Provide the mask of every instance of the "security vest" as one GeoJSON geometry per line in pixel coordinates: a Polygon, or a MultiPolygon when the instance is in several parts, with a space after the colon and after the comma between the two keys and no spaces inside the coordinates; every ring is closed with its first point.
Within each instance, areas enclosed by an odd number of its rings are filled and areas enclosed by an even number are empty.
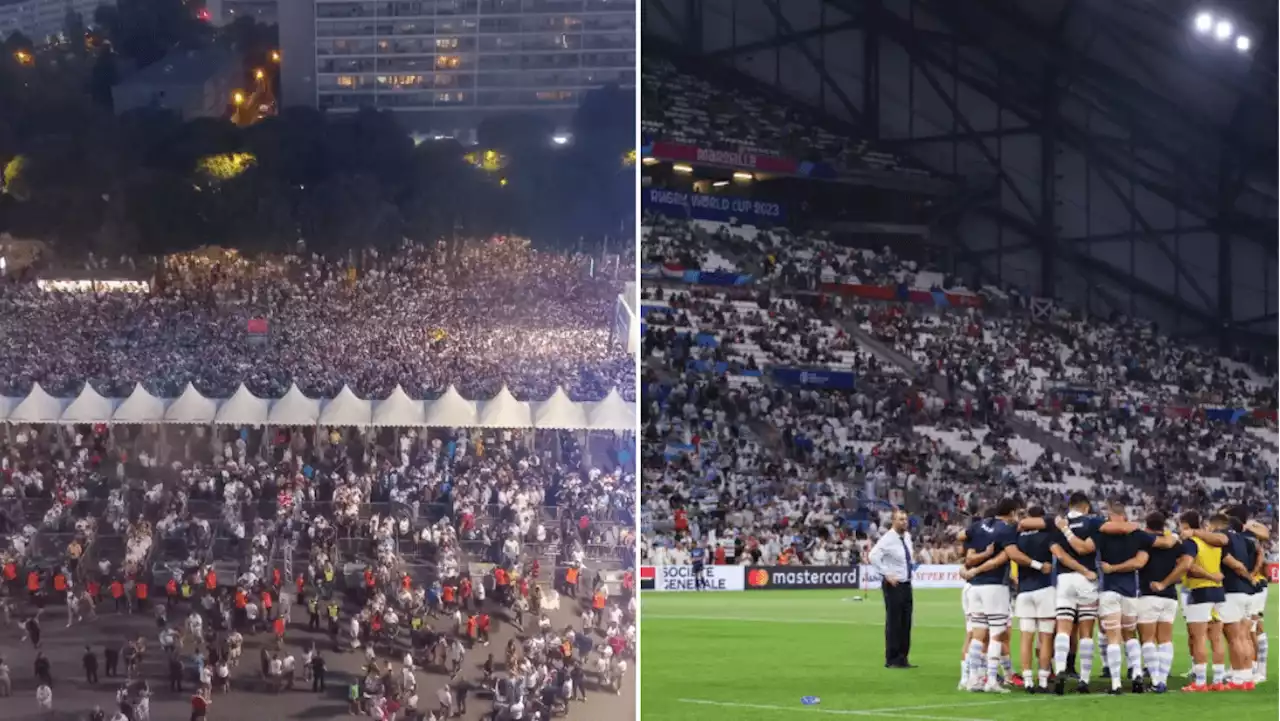
{"type": "Polygon", "coordinates": [[[211,591],[216,589],[217,585],[217,577],[214,571],[210,570],[206,576],[205,581],[206,588],[211,591]]]}
{"type": "Polygon", "coordinates": [[[190,598],[192,594],[192,588],[189,583],[184,581],[181,587],[181,593],[184,598],[190,598]]]}
{"type": "Polygon", "coordinates": [[[308,612],[314,615],[318,613],[318,601],[314,598],[308,600],[308,612]]]}
{"type": "Polygon", "coordinates": [[[330,603],[328,607],[328,614],[331,619],[337,619],[339,615],[339,607],[337,603],[330,603]]]}
{"type": "Polygon", "coordinates": [[[27,579],[27,587],[29,591],[34,592],[38,591],[40,587],[39,575],[34,572],[29,572],[27,579]]]}
{"type": "Polygon", "coordinates": [[[415,630],[419,630],[423,627],[423,622],[421,618],[417,616],[413,616],[411,620],[411,629],[415,630]]]}
{"type": "Polygon", "coordinates": [[[603,610],[606,604],[606,598],[605,594],[601,593],[595,593],[593,600],[593,605],[596,610],[603,610]]]}
{"type": "Polygon", "coordinates": [[[324,577],[326,582],[333,582],[334,578],[334,570],[331,568],[325,568],[324,573],[324,577]]]}
{"type": "Polygon", "coordinates": [[[171,578],[166,584],[166,592],[168,596],[173,597],[177,595],[178,591],[178,585],[175,579],[171,578]]]}
{"type": "Polygon", "coordinates": [[[65,576],[58,572],[53,579],[53,586],[56,591],[61,592],[65,592],[67,585],[65,576]]]}
{"type": "Polygon", "coordinates": [[[578,581],[578,572],[577,568],[571,567],[566,570],[565,581],[571,585],[576,585],[578,581]]]}
{"type": "Polygon", "coordinates": [[[135,585],[135,590],[136,598],[140,600],[146,600],[148,597],[148,584],[144,582],[140,582],[135,585]]]}

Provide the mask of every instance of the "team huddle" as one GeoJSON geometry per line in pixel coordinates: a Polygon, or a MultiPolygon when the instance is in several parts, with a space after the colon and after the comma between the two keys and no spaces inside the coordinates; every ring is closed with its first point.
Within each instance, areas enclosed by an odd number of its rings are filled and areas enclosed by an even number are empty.
{"type": "Polygon", "coordinates": [[[1033,693],[1064,693],[1070,675],[1077,678],[1076,691],[1087,694],[1099,644],[1112,695],[1123,693],[1122,663],[1133,692],[1165,693],[1175,657],[1173,630],[1180,599],[1187,628],[1193,680],[1183,691],[1251,690],[1265,679],[1268,647],[1262,619],[1268,593],[1264,562],[1269,533],[1265,525],[1248,520],[1247,509],[1238,506],[1205,518],[1193,510],[1177,516],[1175,531],[1163,513],[1153,511],[1139,524],[1129,520],[1123,504],[1109,504],[1106,515],[1093,515],[1087,495],[1074,493],[1066,516],[1048,516],[1040,506],[1022,510],[1017,500],[1005,499],[969,526],[962,536],[965,556],[963,604],[967,630],[959,685],[964,690],[1008,694],[1004,681],[1033,693]],[[1023,674],[1012,675],[1011,622],[1015,615],[1019,622],[1018,662],[1023,674]],[[1206,678],[1211,658],[1213,677],[1206,678]]]}

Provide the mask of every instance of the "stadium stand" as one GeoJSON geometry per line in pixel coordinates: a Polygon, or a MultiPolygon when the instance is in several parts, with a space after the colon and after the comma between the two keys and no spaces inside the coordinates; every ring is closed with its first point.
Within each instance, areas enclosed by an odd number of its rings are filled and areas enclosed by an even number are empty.
{"type": "MultiPolygon", "coordinates": [[[[1242,502],[1274,523],[1277,465],[1275,360],[1265,372],[1172,339],[1140,319],[1088,317],[1056,303],[1046,308],[1008,288],[969,284],[925,260],[916,261],[862,238],[731,218],[709,219],[682,208],[646,212],[641,236],[643,340],[642,561],[658,566],[689,563],[691,542],[723,550],[729,563],[844,565],[877,534],[891,504],[909,507],[918,538],[932,558],[949,558],[961,519],[1009,494],[1056,508],[1075,489],[1140,508],[1201,509],[1242,502]],[[809,386],[824,385],[846,372],[857,386],[837,390],[809,386]]],[[[837,137],[800,110],[680,70],[675,63],[645,59],[642,132],[652,141],[735,149],[764,156],[820,160],[841,168],[867,164],[914,173],[864,142],[837,137]]]]}

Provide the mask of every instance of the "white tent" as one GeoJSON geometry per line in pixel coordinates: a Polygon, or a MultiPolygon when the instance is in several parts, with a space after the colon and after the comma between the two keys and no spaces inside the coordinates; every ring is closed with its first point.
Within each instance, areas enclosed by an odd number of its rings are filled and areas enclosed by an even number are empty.
{"type": "Polygon", "coordinates": [[[477,427],[511,429],[532,427],[532,414],[529,402],[517,401],[505,385],[493,399],[480,403],[477,427]]]}
{"type": "Polygon", "coordinates": [[[426,410],[423,402],[410,398],[398,384],[387,399],[376,402],[373,410],[372,425],[379,426],[412,427],[426,425],[426,410]]]}
{"type": "Polygon", "coordinates": [[[285,396],[274,402],[268,415],[268,423],[275,426],[310,426],[316,423],[320,415],[321,400],[306,397],[296,385],[292,383],[285,396]]]}
{"type": "Polygon", "coordinates": [[[189,382],[182,394],[167,409],[164,417],[166,422],[178,424],[208,424],[214,422],[220,404],[220,400],[204,398],[189,382]]]}
{"type": "Polygon", "coordinates": [[[113,418],[114,423],[133,424],[142,424],[159,423],[164,420],[167,400],[153,396],[140,384],[136,384],[134,390],[116,409],[113,418]]]}
{"type": "Polygon", "coordinates": [[[600,402],[590,404],[587,413],[587,427],[594,430],[635,431],[637,426],[636,421],[636,404],[625,402],[615,388],[600,402]]]}
{"type": "Polygon", "coordinates": [[[245,385],[241,384],[232,396],[224,402],[218,410],[214,420],[216,424],[243,426],[256,426],[266,424],[269,413],[271,402],[266,399],[258,398],[249,391],[245,385]]]}
{"type": "Polygon", "coordinates": [[[14,397],[0,396],[0,421],[4,421],[8,418],[11,411],[21,403],[22,398],[14,397]]]}
{"type": "Polygon", "coordinates": [[[118,399],[108,399],[97,392],[90,384],[86,383],[81,392],[64,410],[61,420],[65,423],[103,423],[110,422],[119,403],[118,399]]]}
{"type": "Polygon", "coordinates": [[[56,423],[60,421],[64,410],[69,403],[69,399],[56,398],[48,394],[37,382],[28,394],[10,412],[8,421],[12,423],[56,423]]]}
{"type": "Polygon", "coordinates": [[[431,427],[475,427],[478,415],[477,403],[464,398],[459,394],[454,386],[450,385],[445,392],[438,400],[425,402],[425,425],[431,427]]]}
{"type": "Polygon", "coordinates": [[[587,428],[586,412],[582,404],[576,403],[570,399],[562,388],[557,388],[554,394],[545,401],[533,404],[533,418],[535,427],[551,429],[582,429],[587,428]]]}
{"type": "Polygon", "coordinates": [[[357,397],[351,389],[345,385],[336,397],[324,404],[320,414],[320,424],[327,426],[349,426],[364,427],[370,425],[372,418],[372,403],[368,400],[357,397]]]}

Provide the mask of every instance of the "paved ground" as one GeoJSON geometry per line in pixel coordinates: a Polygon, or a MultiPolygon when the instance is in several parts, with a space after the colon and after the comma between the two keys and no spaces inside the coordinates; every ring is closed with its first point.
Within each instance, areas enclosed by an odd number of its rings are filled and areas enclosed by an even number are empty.
{"type": "MultiPolygon", "coordinates": [[[[102,677],[96,686],[86,683],[80,661],[87,643],[98,653],[100,676],[103,670],[101,655],[104,644],[120,645],[126,640],[145,634],[149,650],[143,673],[152,688],[151,718],[157,721],[179,721],[189,718],[190,683],[185,683],[185,693],[168,692],[167,672],[152,615],[117,615],[107,611],[95,621],[65,628],[65,608],[52,606],[42,614],[42,651],[50,659],[54,681],[54,715],[37,714],[33,665],[36,652],[28,643],[20,643],[21,631],[13,625],[0,629],[0,653],[11,667],[13,697],[0,700],[0,721],[75,721],[85,719],[96,703],[111,712],[120,682],[102,677]]],[[[259,651],[267,636],[247,638],[242,663],[233,673],[230,693],[215,693],[209,721],[274,721],[278,719],[324,719],[347,715],[345,688],[364,662],[364,655],[333,653],[326,633],[306,631],[306,609],[295,606],[286,640],[297,658],[313,639],[328,661],[327,692],[313,693],[308,686],[272,694],[258,678],[259,651]]],[[[620,695],[595,690],[588,674],[588,701],[572,703],[568,719],[635,719],[635,664],[632,660],[620,695]]],[[[506,643],[516,630],[495,612],[495,630],[490,647],[478,646],[469,652],[461,676],[478,683],[482,676],[480,666],[491,652],[500,668],[506,643]]],[[[434,669],[417,673],[422,710],[435,707],[435,693],[447,677],[434,669]]],[[[550,619],[557,628],[580,623],[578,608],[566,599],[550,619]]],[[[487,698],[472,698],[465,720],[481,720],[493,706],[487,698]]]]}

